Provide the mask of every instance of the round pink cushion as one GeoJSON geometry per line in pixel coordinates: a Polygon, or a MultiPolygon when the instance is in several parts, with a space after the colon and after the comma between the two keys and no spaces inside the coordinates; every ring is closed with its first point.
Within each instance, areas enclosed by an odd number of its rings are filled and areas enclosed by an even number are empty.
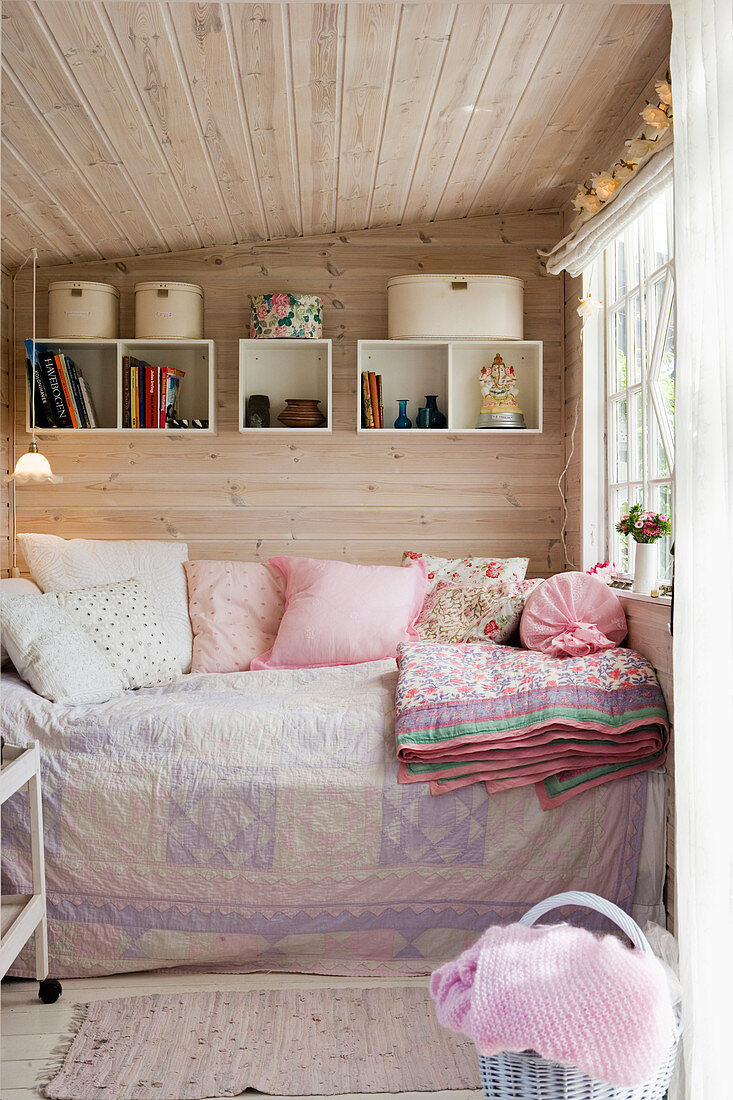
{"type": "Polygon", "coordinates": [[[567,572],[549,578],[528,597],[520,623],[520,639],[524,647],[556,656],[583,656],[619,645],[627,635],[626,617],[621,602],[605,583],[595,576],[579,572],[567,572]]]}

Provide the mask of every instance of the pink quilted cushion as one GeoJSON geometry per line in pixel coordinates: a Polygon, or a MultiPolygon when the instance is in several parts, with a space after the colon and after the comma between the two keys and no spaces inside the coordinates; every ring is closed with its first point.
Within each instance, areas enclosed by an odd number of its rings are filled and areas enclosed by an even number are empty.
{"type": "Polygon", "coordinates": [[[423,562],[412,562],[407,568],[388,566],[362,566],[336,561],[291,557],[269,559],[287,580],[286,609],[272,649],[252,662],[252,669],[293,668],[335,666],[395,657],[398,644],[419,639],[414,626],[426,593],[427,571],[423,562]]]}
{"type": "Polygon", "coordinates": [[[274,642],[285,605],[285,582],[281,573],[270,566],[251,562],[202,560],[185,562],[189,596],[189,613],[194,634],[192,671],[201,673],[247,671],[252,659],[268,650],[274,642]]]}
{"type": "Polygon", "coordinates": [[[520,623],[520,637],[523,647],[556,656],[584,656],[619,645],[628,633],[624,610],[617,596],[597,577],[579,572],[567,572],[548,579],[527,599],[520,623]]]}

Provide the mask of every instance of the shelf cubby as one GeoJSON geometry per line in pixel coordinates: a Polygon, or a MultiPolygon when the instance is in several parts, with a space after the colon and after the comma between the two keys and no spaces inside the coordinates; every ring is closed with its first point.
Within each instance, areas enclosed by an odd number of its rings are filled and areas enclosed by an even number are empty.
{"type": "Polygon", "coordinates": [[[262,339],[243,339],[239,341],[239,431],[244,434],[257,433],[330,433],[332,429],[332,342],[325,339],[262,339]],[[278,417],[286,407],[286,399],[317,400],[326,419],[324,426],[313,428],[288,427],[278,422],[278,417]],[[266,395],[270,402],[270,428],[246,427],[246,411],[248,397],[259,394],[266,395]]]}
{"type": "Polygon", "coordinates": [[[530,432],[538,433],[542,431],[542,342],[516,341],[462,341],[450,344],[450,382],[449,423],[452,431],[485,433],[530,432]],[[501,355],[506,365],[514,367],[519,392],[517,400],[525,419],[526,429],[477,429],[476,425],[482,402],[478,376],[484,364],[490,366],[497,353],[501,355]]]}
{"type": "MultiPolygon", "coordinates": [[[[374,431],[361,424],[362,371],[369,371],[382,376],[383,409],[386,426],[383,431],[403,431],[392,428],[398,412],[397,400],[408,399],[407,413],[415,428],[418,408],[425,404],[425,396],[435,394],[439,410],[447,415],[449,380],[449,367],[448,346],[431,341],[384,341],[359,341],[359,371],[357,377],[357,426],[359,431],[374,431]]],[[[447,429],[432,429],[444,433],[447,429]]]]}
{"type": "Polygon", "coordinates": [[[486,340],[434,341],[381,340],[359,341],[356,384],[357,432],[368,434],[375,431],[362,425],[362,371],[372,371],[382,375],[384,414],[387,426],[380,431],[401,434],[405,429],[392,428],[397,415],[397,400],[407,398],[409,402],[407,412],[416,430],[424,434],[538,434],[542,432],[542,343],[537,341],[486,340]],[[490,365],[498,352],[507,364],[514,367],[519,390],[518,403],[524,414],[526,428],[476,428],[482,401],[479,383],[480,370],[485,365],[490,365]],[[446,429],[416,429],[417,411],[429,394],[437,394],[439,410],[449,419],[446,429]]]}
{"type": "MultiPolygon", "coordinates": [[[[38,347],[53,351],[60,351],[72,359],[90,389],[98,420],[98,427],[93,429],[52,427],[35,429],[39,435],[65,435],[71,432],[87,431],[124,433],[185,434],[194,431],[212,434],[215,430],[215,359],[214,342],[209,340],[137,339],[98,340],[66,339],[58,340],[45,338],[36,340],[38,347]],[[186,372],[179,390],[178,416],[182,419],[209,420],[208,429],[164,428],[122,428],[122,361],[124,356],[131,356],[155,366],[175,367],[186,372]]],[[[30,400],[27,394],[26,407],[26,430],[30,432],[30,400]]]]}

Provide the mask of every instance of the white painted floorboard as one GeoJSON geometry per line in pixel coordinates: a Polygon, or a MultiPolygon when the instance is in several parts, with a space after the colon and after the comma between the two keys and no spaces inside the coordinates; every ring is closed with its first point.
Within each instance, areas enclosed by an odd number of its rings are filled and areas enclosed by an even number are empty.
{"type": "MultiPolygon", "coordinates": [[[[93,1000],[156,993],[174,993],[201,990],[236,990],[286,988],[397,986],[427,983],[427,978],[362,978],[342,977],[265,973],[233,975],[191,974],[170,974],[165,971],[98,978],[63,980],[63,997],[55,1005],[42,1005],[37,998],[37,983],[29,981],[3,983],[1,996],[2,1016],[0,1031],[2,1042],[0,1069],[0,1097],[4,1100],[39,1100],[34,1087],[37,1078],[47,1065],[52,1051],[68,1031],[74,1005],[93,1000]]],[[[457,1090],[429,1094],[433,1100],[477,1100],[481,1091],[457,1090]]],[[[382,1094],[382,1100],[424,1100],[426,1093],[399,1093],[393,1097],[382,1094]]],[[[249,1091],[246,1096],[256,1098],[259,1094],[249,1091]]],[[[293,1100],[270,1096],[269,1100],[293,1100]]]]}

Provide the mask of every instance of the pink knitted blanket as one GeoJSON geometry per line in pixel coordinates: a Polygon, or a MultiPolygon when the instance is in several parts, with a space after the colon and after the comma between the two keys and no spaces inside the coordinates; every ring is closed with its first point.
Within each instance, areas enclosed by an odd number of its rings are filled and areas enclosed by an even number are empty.
{"type": "Polygon", "coordinates": [[[652,1078],[673,1041],[675,1023],[663,967],[655,957],[627,947],[612,935],[599,937],[590,932],[567,925],[531,927],[513,924],[490,927],[471,949],[433,973],[430,987],[441,1025],[471,1037],[482,1055],[533,1050],[546,1059],[577,1067],[592,1076],[615,1086],[634,1087],[652,1078]]]}

